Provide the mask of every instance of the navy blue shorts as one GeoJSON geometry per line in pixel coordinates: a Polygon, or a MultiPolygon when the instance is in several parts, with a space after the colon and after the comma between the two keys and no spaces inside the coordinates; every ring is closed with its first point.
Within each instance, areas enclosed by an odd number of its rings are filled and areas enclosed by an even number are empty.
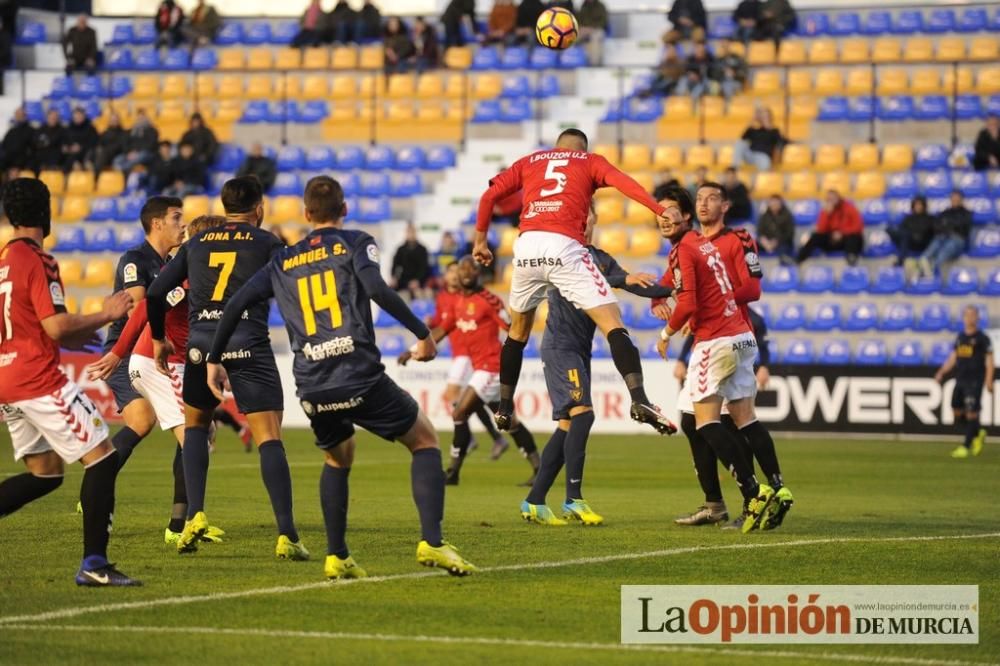
{"type": "Polygon", "coordinates": [[[316,438],[316,445],[322,449],[331,449],[354,436],[356,425],[386,440],[394,441],[410,430],[416,421],[420,410],[417,402],[386,375],[382,375],[374,386],[362,395],[345,398],[341,395],[333,400],[329,394],[312,394],[302,397],[300,402],[304,411],[308,417],[316,438]]]}
{"type": "Polygon", "coordinates": [[[983,384],[976,382],[963,382],[956,380],[954,387],[952,398],[952,406],[953,410],[961,410],[965,412],[970,412],[977,413],[981,411],[981,400],[983,388],[983,384]]]}
{"type": "MultiPolygon", "coordinates": [[[[281,380],[273,353],[269,345],[257,345],[245,350],[230,351],[223,354],[222,363],[226,370],[238,410],[244,414],[284,410],[284,404],[281,380]]],[[[215,409],[219,403],[208,387],[206,367],[204,361],[206,350],[200,346],[192,346],[189,340],[183,386],[183,398],[185,403],[201,410],[215,409]]]]}
{"type": "Polygon", "coordinates": [[[592,406],[591,393],[590,360],[577,352],[542,348],[541,355],[546,386],[553,409],[553,420],[569,419],[571,408],[582,406],[592,406]]]}
{"type": "Polygon", "coordinates": [[[105,381],[111,390],[119,412],[122,412],[125,407],[133,401],[143,397],[133,388],[129,374],[129,357],[125,357],[121,361],[116,369],[105,381]]]}

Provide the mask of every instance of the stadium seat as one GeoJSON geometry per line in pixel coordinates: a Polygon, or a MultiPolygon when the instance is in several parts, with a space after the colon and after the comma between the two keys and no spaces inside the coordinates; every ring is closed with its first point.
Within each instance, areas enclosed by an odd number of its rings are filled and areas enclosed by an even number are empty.
{"type": "Polygon", "coordinates": [[[421,194],[424,190],[423,180],[420,173],[416,172],[409,172],[396,174],[392,179],[390,191],[390,196],[395,197],[409,197],[421,194]]]}
{"type": "Polygon", "coordinates": [[[777,60],[778,64],[785,65],[801,65],[807,63],[807,55],[806,42],[803,40],[783,40],[780,44],[778,49],[777,60]]]}
{"type": "Polygon", "coordinates": [[[903,61],[908,62],[921,62],[923,63],[934,60],[934,43],[932,39],[920,37],[907,39],[903,52],[903,61]]]}
{"type": "Polygon", "coordinates": [[[136,247],[142,244],[145,239],[145,235],[140,225],[135,225],[120,231],[115,241],[114,248],[115,252],[124,252],[129,249],[136,247]]]}
{"type": "Polygon", "coordinates": [[[807,339],[796,339],[791,341],[781,358],[782,364],[809,364],[814,362],[815,358],[815,353],[812,342],[807,339]]]}
{"type": "Polygon", "coordinates": [[[834,286],[834,276],[833,269],[828,266],[809,265],[800,274],[800,281],[798,287],[798,291],[805,293],[819,293],[832,290],[834,286]]]}
{"type": "MultiPolygon", "coordinates": [[[[884,174],[877,171],[867,171],[857,175],[854,187],[851,191],[854,198],[859,199],[866,199],[882,197],[886,190],[886,183],[884,174]]],[[[824,191],[829,188],[827,186],[834,184],[824,179],[824,191]]],[[[827,174],[828,179],[836,174],[827,174]]],[[[837,187],[838,191],[844,191],[837,187]]]]}
{"type": "Polygon", "coordinates": [[[781,309],[771,326],[774,331],[789,331],[799,329],[804,327],[806,320],[805,307],[801,304],[788,304],[781,309]]]}
{"type": "Polygon", "coordinates": [[[956,19],[954,29],[959,32],[970,33],[987,30],[989,26],[989,20],[986,8],[974,7],[965,8],[961,16],[956,19]]]}
{"type": "Polygon", "coordinates": [[[43,170],[38,174],[38,179],[42,181],[48,188],[51,195],[55,196],[59,196],[64,193],[66,184],[66,177],[62,171],[54,170],[43,170]]]}
{"type": "Polygon", "coordinates": [[[847,36],[859,33],[861,28],[860,18],[858,13],[849,11],[839,13],[833,16],[828,29],[829,34],[835,36],[847,36]]]}
{"type": "Polygon", "coordinates": [[[276,161],[278,170],[296,170],[305,168],[305,155],[303,149],[297,146],[282,146],[277,153],[276,161]]]}
{"type": "Polygon", "coordinates": [[[110,228],[105,227],[99,229],[87,237],[82,247],[75,248],[88,252],[97,253],[111,251],[116,249],[117,243],[114,230],[110,228]]]}
{"type": "Polygon", "coordinates": [[[845,64],[857,64],[870,62],[870,41],[866,38],[850,38],[840,41],[840,63],[845,64]]]}
{"type": "Polygon", "coordinates": [[[865,331],[873,329],[878,325],[878,311],[876,306],[872,303],[860,303],[853,306],[844,322],[843,329],[849,331],[865,331]]]}
{"type": "Polygon", "coordinates": [[[553,69],[559,65],[559,55],[555,50],[542,48],[536,48],[531,50],[528,60],[528,64],[531,69],[544,71],[553,69]]]}
{"type": "Polygon", "coordinates": [[[817,95],[828,97],[842,94],[844,91],[844,77],[842,71],[833,69],[822,69],[816,75],[814,80],[812,92],[817,95]]]}
{"type": "Polygon", "coordinates": [[[794,143],[786,145],[783,149],[780,166],[781,170],[787,172],[801,171],[811,169],[812,165],[812,150],[809,145],[794,143]]]}
{"type": "Polygon", "coordinates": [[[844,168],[845,162],[845,151],[843,145],[829,144],[825,144],[817,147],[813,166],[816,171],[822,172],[831,171],[844,168]]]}
{"type": "Polygon", "coordinates": [[[924,31],[933,34],[937,34],[951,32],[955,29],[955,15],[954,10],[937,8],[931,10],[930,15],[924,25],[924,31]]]}
{"type": "Polygon", "coordinates": [[[368,173],[361,176],[361,186],[360,195],[367,197],[380,197],[389,195],[391,188],[391,183],[388,173],[368,173]]]}
{"type": "Polygon", "coordinates": [[[879,149],[875,144],[869,143],[862,144],[854,144],[850,147],[847,160],[847,166],[849,170],[856,172],[863,171],[868,171],[877,168],[879,164],[879,149]]]}
{"type": "Polygon", "coordinates": [[[508,70],[515,70],[528,69],[528,51],[522,47],[515,46],[505,49],[503,55],[498,64],[499,69],[508,70]]]}
{"type": "Polygon", "coordinates": [[[891,95],[906,95],[909,91],[909,77],[906,70],[899,68],[885,68],[880,71],[877,79],[876,92],[880,95],[884,96],[891,95]]]}
{"type": "Polygon", "coordinates": [[[490,47],[484,47],[476,50],[471,62],[470,68],[475,71],[484,71],[500,69],[500,58],[497,49],[490,47]]]}
{"type": "Polygon", "coordinates": [[[1000,256],[1000,230],[996,229],[980,229],[973,232],[969,245],[968,256],[978,258],[992,258],[1000,256]]]}
{"type": "Polygon", "coordinates": [[[426,154],[422,148],[415,146],[407,146],[399,149],[396,155],[396,169],[404,171],[422,169],[426,162],[426,154]]]}
{"type": "Polygon", "coordinates": [[[980,37],[973,39],[969,47],[968,58],[972,60],[981,61],[988,61],[995,62],[1000,56],[1000,45],[995,38],[989,37],[980,37]]]}
{"type": "Polygon", "coordinates": [[[61,252],[71,252],[84,250],[87,241],[83,228],[76,226],[55,229],[55,244],[54,251],[61,252]]]}
{"type": "Polygon", "coordinates": [[[922,178],[921,188],[924,194],[929,197],[944,197],[949,196],[953,188],[953,184],[950,172],[944,169],[939,169],[935,171],[926,172],[922,178]]]}
{"type": "Polygon", "coordinates": [[[859,365],[884,365],[887,361],[887,353],[885,343],[881,340],[874,340],[868,339],[858,343],[857,351],[854,357],[854,362],[859,365]]]}
{"type": "MultiPolygon", "coordinates": [[[[902,47],[899,40],[889,37],[878,38],[873,44],[871,51],[871,58],[872,62],[880,64],[887,63],[895,63],[902,60],[902,47]]],[[[892,70],[896,72],[901,70],[892,70]]],[[[886,75],[883,72],[882,76],[886,75]]]]}
{"type": "Polygon", "coordinates": [[[824,13],[810,13],[800,17],[798,25],[798,33],[804,36],[815,37],[828,34],[829,28],[829,17],[824,13]]]}
{"type": "Polygon", "coordinates": [[[789,175],[787,188],[785,191],[786,197],[791,200],[802,199],[815,199],[818,194],[818,185],[816,173],[810,172],[797,172],[789,175]]]}
{"type": "Polygon", "coordinates": [[[973,197],[966,200],[965,205],[971,210],[973,217],[973,223],[978,225],[983,224],[990,224],[998,221],[996,206],[991,199],[984,197],[973,197]]]}
{"type": "Polygon", "coordinates": [[[447,146],[437,146],[427,151],[427,158],[425,168],[433,171],[451,167],[455,165],[456,161],[455,151],[451,148],[447,146]]]}
{"type": "Polygon", "coordinates": [[[1000,296],[1000,268],[994,269],[988,274],[979,291],[980,295],[991,296],[1000,296]]]}
{"type": "Polygon", "coordinates": [[[941,341],[933,343],[927,362],[934,366],[939,366],[943,364],[951,354],[954,348],[953,343],[949,341],[941,341]]]}
{"type": "Polygon", "coordinates": [[[965,60],[966,54],[966,38],[947,37],[942,39],[937,43],[936,58],[939,62],[952,62],[965,60]]]}
{"type": "Polygon", "coordinates": [[[868,12],[863,22],[859,28],[859,33],[870,36],[877,36],[885,34],[891,30],[892,22],[890,11],[874,10],[868,12]]]}
{"type": "Polygon", "coordinates": [[[957,296],[962,296],[974,293],[979,289],[979,281],[978,274],[975,268],[963,266],[958,266],[951,269],[941,291],[942,295],[957,296]]]}
{"type": "Polygon", "coordinates": [[[937,275],[918,278],[906,284],[903,290],[905,294],[914,295],[927,295],[935,293],[939,291],[941,286],[941,280],[937,275]]]}
{"type": "Polygon", "coordinates": [[[386,221],[391,218],[391,209],[388,197],[373,199],[360,199],[358,206],[358,221],[366,223],[377,223],[386,221]]]}
{"type": "Polygon", "coordinates": [[[949,152],[945,146],[937,144],[921,145],[917,150],[914,165],[914,169],[921,170],[928,170],[939,169],[947,166],[948,162],[949,152]]]}
{"type": "Polygon", "coordinates": [[[912,327],[914,322],[914,314],[913,305],[907,302],[893,303],[885,308],[883,315],[878,325],[878,330],[888,332],[896,332],[908,329],[912,327]]]}
{"type": "Polygon", "coordinates": [[[817,363],[828,365],[846,365],[850,359],[850,345],[844,340],[829,340],[823,344],[822,348],[816,359],[817,363]]]}
{"type": "Polygon", "coordinates": [[[869,285],[869,274],[866,268],[854,266],[855,267],[848,266],[843,269],[836,285],[833,289],[833,292],[839,294],[856,294],[866,290],[869,285]]]}
{"type": "Polygon", "coordinates": [[[906,283],[905,275],[902,267],[892,267],[884,266],[878,269],[875,280],[873,281],[868,290],[871,294],[895,294],[903,290],[906,283]]]}
{"type": "Polygon", "coordinates": [[[868,123],[877,113],[877,105],[876,98],[870,95],[860,95],[851,99],[849,103],[848,114],[848,120],[852,122],[863,122],[868,123]]]}
{"type": "Polygon", "coordinates": [[[104,197],[97,197],[90,200],[90,212],[87,219],[91,222],[107,222],[113,220],[115,216],[116,204],[114,198],[104,197]]]}
{"type": "Polygon", "coordinates": [[[292,173],[279,173],[276,178],[274,184],[269,192],[272,196],[289,195],[293,195],[300,196],[303,191],[303,184],[298,174],[292,173]]]}
{"type": "MultiPolygon", "coordinates": [[[[54,220],[58,222],[79,222],[85,220],[89,217],[90,204],[88,196],[70,195],[62,199],[54,216],[54,220]]],[[[52,202],[54,209],[57,202],[52,202]]]]}
{"type": "Polygon", "coordinates": [[[816,224],[821,208],[820,203],[813,198],[796,201],[789,205],[797,226],[812,226],[816,224]]]}
{"type": "Polygon", "coordinates": [[[882,147],[882,156],[881,167],[884,171],[891,172],[902,172],[907,171],[913,167],[914,158],[912,146],[905,144],[887,144],[882,147]]]}
{"type": "Polygon", "coordinates": [[[159,51],[152,49],[141,49],[133,53],[133,68],[137,70],[149,71],[153,71],[161,69],[161,63],[159,51]]]}
{"type": "MultiPolygon", "coordinates": [[[[756,199],[764,199],[776,193],[781,193],[785,191],[784,181],[784,177],[781,173],[765,172],[761,172],[756,175],[753,187],[753,197],[756,199]]],[[[658,149],[657,154],[660,154],[658,149]]]]}
{"type": "Polygon", "coordinates": [[[808,319],[805,325],[805,330],[816,332],[825,332],[840,327],[841,323],[841,314],[840,305],[836,303],[821,303],[817,308],[813,317],[808,319]]]}
{"type": "Polygon", "coordinates": [[[820,38],[811,41],[809,47],[809,62],[812,64],[832,64],[838,62],[838,54],[837,43],[834,39],[820,38]]]}
{"type": "Polygon", "coordinates": [[[260,22],[254,23],[247,27],[243,41],[246,45],[256,45],[270,43],[271,37],[271,26],[267,23],[260,22]]]}
{"type": "Polygon", "coordinates": [[[390,147],[384,145],[370,147],[365,155],[365,168],[368,170],[375,170],[392,169],[395,165],[395,155],[390,147]]]}
{"type": "Polygon", "coordinates": [[[629,254],[638,257],[649,257],[654,256],[659,249],[661,244],[661,238],[659,233],[656,229],[648,228],[639,228],[630,233],[629,250],[629,254]]]}
{"type": "Polygon", "coordinates": [[[746,55],[746,60],[749,66],[754,67],[759,67],[773,65],[776,59],[776,55],[774,43],[769,41],[752,41],[749,45],[746,55]]]}
{"type": "Polygon", "coordinates": [[[889,222],[889,210],[886,200],[879,198],[857,202],[858,206],[866,225],[881,225],[889,222]]]}
{"type": "Polygon", "coordinates": [[[788,94],[796,96],[808,95],[812,93],[813,89],[813,72],[808,69],[793,69],[788,71],[785,83],[785,87],[788,94]]]}

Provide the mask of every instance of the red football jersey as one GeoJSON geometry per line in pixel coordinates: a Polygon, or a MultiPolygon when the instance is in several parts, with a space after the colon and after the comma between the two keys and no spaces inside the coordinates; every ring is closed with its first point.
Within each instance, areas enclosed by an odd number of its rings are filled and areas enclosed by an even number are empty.
{"type": "Polygon", "coordinates": [[[693,330],[696,341],[704,341],[741,334],[751,330],[746,320],[742,317],[733,295],[733,288],[726,265],[717,247],[710,241],[697,232],[689,230],[671,251],[668,264],[670,273],[674,281],[676,305],[669,322],[670,328],[679,331],[697,310],[697,316],[693,330]]]}
{"type": "Polygon", "coordinates": [[[759,300],[761,293],[761,282],[762,274],[757,245],[752,236],[744,228],[732,228],[724,226],[719,233],[708,238],[717,247],[725,264],[734,289],[733,295],[741,314],[752,330],[753,326],[750,319],[748,303],[759,300]]]}
{"type": "MultiPolygon", "coordinates": [[[[153,358],[153,351],[151,331],[148,325],[147,307],[145,298],[134,309],[112,351],[122,359],[131,353],[147,358],[153,358]]],[[[165,332],[174,348],[174,353],[167,358],[170,363],[184,363],[188,336],[188,310],[186,296],[185,286],[176,288],[167,295],[167,302],[170,307],[165,316],[165,332]]]]}
{"type": "Polygon", "coordinates": [[[485,289],[467,295],[462,293],[453,308],[454,316],[442,322],[441,329],[448,333],[454,332],[463,339],[474,369],[499,373],[501,344],[499,337],[500,330],[508,330],[511,322],[503,303],[498,297],[485,289]]]}
{"type": "Polygon", "coordinates": [[[481,197],[477,218],[476,230],[484,232],[488,229],[495,203],[523,188],[523,195],[519,231],[545,231],[567,235],[585,245],[584,232],[588,213],[595,189],[611,186],[660,215],[664,210],[639,183],[613,166],[602,156],[588,152],[554,149],[538,151],[522,158],[490,181],[490,187],[481,197]]]}
{"type": "Polygon", "coordinates": [[[41,323],[43,319],[66,312],[65,298],[57,261],[30,239],[20,238],[11,241],[0,252],[0,315],[4,319],[0,324],[0,403],[8,404],[49,394],[61,388],[68,380],[59,365],[60,355],[58,343],[46,333],[41,323]]]}
{"type": "MultiPolygon", "coordinates": [[[[461,292],[451,292],[446,289],[441,289],[436,296],[436,310],[429,323],[429,328],[444,327],[444,322],[454,317],[453,312],[454,306],[461,298],[461,292]]],[[[448,337],[453,357],[469,356],[469,353],[464,338],[452,330],[448,337]]]]}

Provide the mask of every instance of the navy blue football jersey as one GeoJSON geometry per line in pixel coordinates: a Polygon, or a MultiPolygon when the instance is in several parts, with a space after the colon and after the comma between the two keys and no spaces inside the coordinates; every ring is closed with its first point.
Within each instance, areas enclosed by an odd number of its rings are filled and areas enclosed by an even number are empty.
{"type": "Polygon", "coordinates": [[[962,331],[957,336],[954,347],[956,356],[955,371],[956,380],[963,383],[974,384],[981,384],[985,381],[986,367],[986,355],[992,353],[992,345],[989,336],[978,330],[970,335],[962,331]]]}
{"type": "MultiPolygon", "coordinates": [[[[119,259],[114,278],[114,292],[134,287],[142,287],[148,290],[150,284],[154,281],[165,264],[164,258],[145,240],[142,244],[129,249],[119,259]]],[[[128,319],[127,315],[111,323],[105,343],[104,348],[106,352],[112,348],[118,340],[128,319]]]]}

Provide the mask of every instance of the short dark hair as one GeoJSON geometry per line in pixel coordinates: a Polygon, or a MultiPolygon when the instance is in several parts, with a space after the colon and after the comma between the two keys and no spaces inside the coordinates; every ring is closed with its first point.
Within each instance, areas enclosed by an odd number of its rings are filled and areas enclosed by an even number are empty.
{"type": "Polygon", "coordinates": [[[677,202],[682,214],[688,216],[693,219],[695,216],[695,210],[694,203],[688,190],[678,184],[669,184],[663,185],[658,189],[657,196],[658,201],[664,199],[677,202]]]}
{"type": "Polygon", "coordinates": [[[51,209],[50,192],[45,183],[34,178],[15,178],[6,185],[3,192],[3,209],[12,225],[20,227],[34,227],[47,229],[51,222],[51,209]]]}
{"type": "Polygon", "coordinates": [[[698,190],[709,188],[710,189],[715,189],[720,193],[720,198],[724,201],[728,201],[729,199],[728,193],[724,186],[717,182],[713,181],[707,181],[698,186],[698,190]]]}
{"type": "Polygon", "coordinates": [[[144,232],[148,234],[151,231],[153,219],[158,218],[164,218],[169,208],[173,207],[182,209],[183,205],[182,199],[175,197],[158,195],[149,198],[142,207],[140,214],[140,221],[144,232]]]}
{"type": "Polygon", "coordinates": [[[579,129],[575,128],[569,128],[558,134],[557,143],[564,137],[569,136],[575,137],[583,141],[585,147],[589,146],[589,141],[587,135],[579,129]]]}
{"type": "Polygon", "coordinates": [[[332,222],[341,218],[344,213],[344,193],[342,187],[338,181],[328,176],[322,175],[311,178],[306,185],[303,201],[305,209],[312,222],[332,222]]]}
{"type": "Polygon", "coordinates": [[[225,182],[222,188],[220,196],[224,210],[227,215],[243,214],[252,212],[263,200],[263,191],[260,181],[253,175],[234,177],[225,182]]]}

